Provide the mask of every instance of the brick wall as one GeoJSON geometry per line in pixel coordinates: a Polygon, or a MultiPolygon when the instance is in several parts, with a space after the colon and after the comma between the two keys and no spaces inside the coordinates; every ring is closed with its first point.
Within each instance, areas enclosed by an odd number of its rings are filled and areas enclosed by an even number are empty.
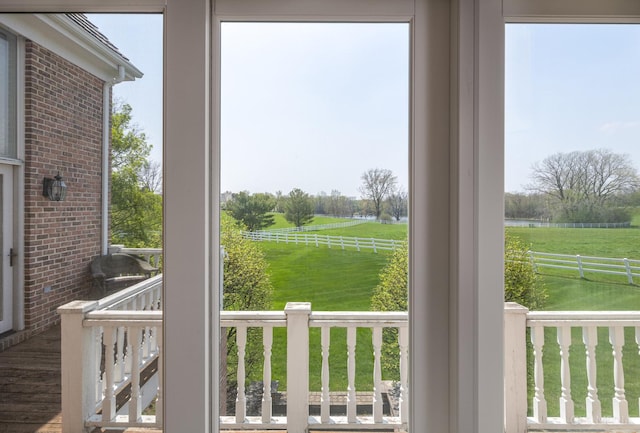
{"type": "Polygon", "coordinates": [[[90,260],[100,254],[101,200],[102,81],[35,43],[26,41],[25,84],[25,323],[30,333],[37,333],[57,322],[56,307],[76,299],[85,299],[92,285],[89,270],[90,260]],[[43,177],[53,177],[59,171],[68,187],[66,201],[52,202],[42,195],[43,177]],[[45,288],[52,290],[45,294],[45,288]]]}

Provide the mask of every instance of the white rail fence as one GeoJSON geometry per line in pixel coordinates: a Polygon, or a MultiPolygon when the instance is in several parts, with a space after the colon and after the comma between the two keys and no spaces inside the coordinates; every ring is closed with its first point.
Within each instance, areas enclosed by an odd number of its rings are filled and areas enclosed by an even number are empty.
{"type": "Polygon", "coordinates": [[[609,258],[589,256],[558,254],[528,251],[529,259],[537,272],[540,268],[548,268],[572,270],[576,270],[580,278],[585,278],[585,273],[594,273],[626,276],[628,283],[633,285],[634,281],[634,277],[640,277],[640,260],[635,260],[624,258],[609,258]]]}
{"type": "Polygon", "coordinates": [[[283,243],[287,244],[313,246],[317,247],[321,246],[327,246],[328,248],[351,249],[358,251],[365,249],[370,249],[376,252],[379,250],[393,250],[403,244],[403,240],[386,239],[366,238],[339,236],[332,236],[309,233],[285,233],[265,231],[258,231],[254,232],[244,231],[243,236],[254,241],[283,243]]]}
{"type": "Polygon", "coordinates": [[[158,427],[162,426],[162,319],[162,275],[158,275],[98,301],[74,301],[59,308],[58,312],[61,316],[62,385],[62,414],[63,430],[67,433],[85,432],[88,427],[110,427],[117,428],[151,426],[158,427]],[[143,415],[143,411],[155,400],[155,415],[143,415]]]}
{"type": "Polygon", "coordinates": [[[369,222],[373,222],[371,220],[359,219],[338,223],[324,224],[312,225],[297,227],[293,227],[274,229],[270,229],[264,230],[265,232],[278,233],[301,232],[305,232],[326,230],[340,228],[349,227],[358,225],[369,222]]]}
{"type": "MultiPolygon", "coordinates": [[[[638,359],[630,359],[624,364],[622,355],[626,337],[632,347],[627,353],[637,353],[640,348],[640,311],[605,311],[583,312],[573,311],[531,312],[515,303],[506,303],[505,310],[505,431],[509,433],[523,433],[532,428],[537,430],[572,431],[596,430],[600,431],[639,430],[640,418],[629,416],[629,401],[626,396],[625,383],[625,366],[630,368],[638,363],[638,359]],[[527,327],[533,349],[533,395],[530,405],[532,416],[527,417],[527,327]],[[547,357],[554,352],[561,366],[557,377],[550,377],[546,370],[550,365],[547,357]],[[557,413],[548,413],[548,394],[559,395],[559,408],[557,413]],[[574,394],[586,395],[584,412],[576,413],[574,394]],[[613,377],[612,389],[598,388],[597,379],[606,376],[613,377]],[[611,411],[603,413],[601,395],[611,396],[611,411]],[[579,376],[586,377],[585,387],[577,390],[570,380],[579,376]],[[598,346],[606,346],[610,350],[600,351],[598,360],[595,353],[598,346]],[[573,363],[568,361],[571,352],[573,363]],[[555,334],[551,345],[551,333],[555,334]],[[607,358],[601,355],[607,353],[607,358]]],[[[630,380],[638,380],[635,375],[630,380]]]]}

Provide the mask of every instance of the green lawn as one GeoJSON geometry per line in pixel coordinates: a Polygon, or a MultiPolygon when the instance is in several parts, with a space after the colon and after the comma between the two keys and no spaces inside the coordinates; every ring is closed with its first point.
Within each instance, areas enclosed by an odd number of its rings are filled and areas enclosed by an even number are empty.
{"type": "MultiPolygon", "coordinates": [[[[640,310],[640,287],[623,284],[615,284],[546,275],[544,279],[549,291],[549,299],[545,310],[640,310]]],[[[560,396],[560,359],[555,328],[545,329],[544,367],[545,371],[545,392],[550,416],[558,416],[558,400],[560,396]]],[[[612,349],[609,343],[607,329],[600,328],[598,332],[598,346],[596,350],[597,364],[597,387],[602,406],[603,414],[610,416],[612,412],[613,382],[613,366],[612,349]]],[[[576,416],[586,416],[585,402],[587,386],[585,352],[581,329],[573,329],[570,353],[572,395],[575,405],[576,416]]],[[[626,396],[628,401],[631,416],[638,416],[638,399],[640,395],[640,359],[634,338],[634,329],[627,328],[625,332],[626,344],[623,351],[626,396]]],[[[532,397],[532,382],[530,377],[529,403],[532,397]]],[[[528,363],[532,375],[532,363],[528,363]]]]}
{"type": "MultiPolygon", "coordinates": [[[[542,276],[550,295],[544,310],[640,310],[640,287],[626,284],[626,277],[609,276],[600,274],[587,274],[588,279],[579,279],[574,271],[542,269],[542,276]]],[[[570,229],[548,228],[507,228],[510,233],[523,239],[533,251],[640,259],[640,229],[633,227],[628,229],[570,229]]],[[[545,392],[550,416],[558,416],[558,401],[560,394],[560,359],[555,328],[545,330],[544,366],[545,370],[545,392]]],[[[604,416],[610,416],[612,412],[613,382],[613,362],[607,329],[599,329],[597,352],[597,386],[604,416]]],[[[570,352],[572,395],[575,405],[576,416],[586,416],[585,402],[587,386],[585,359],[585,350],[580,329],[573,329],[572,334],[572,344],[570,352]]],[[[640,397],[640,360],[633,329],[625,329],[626,344],[623,350],[626,395],[631,416],[639,416],[637,402],[640,397]]],[[[530,402],[532,395],[532,364],[530,364],[530,402]]]]}
{"type": "MultiPolygon", "coordinates": [[[[371,293],[378,282],[378,275],[389,253],[374,253],[369,250],[360,252],[301,245],[263,242],[261,246],[269,263],[274,290],[273,309],[280,310],[290,301],[311,301],[313,310],[368,310],[371,293]]],[[[623,276],[619,282],[603,275],[588,276],[591,279],[578,279],[574,272],[544,270],[543,277],[549,292],[546,310],[640,310],[640,287],[627,285],[623,276]]],[[[534,251],[614,257],[640,258],[640,229],[634,227],[627,229],[508,228],[511,233],[522,238],[534,251]]],[[[545,391],[551,417],[558,414],[560,363],[555,329],[548,329],[545,338],[545,391]]],[[[577,416],[584,416],[586,390],[585,357],[580,330],[574,330],[570,353],[572,389],[577,416]]],[[[640,396],[640,358],[631,328],[626,334],[627,342],[624,351],[624,362],[627,398],[632,416],[638,416],[637,400],[640,396]]],[[[613,373],[611,347],[608,342],[607,329],[599,330],[598,361],[598,387],[604,413],[611,413],[613,373]]],[[[347,386],[346,335],[344,329],[332,329],[330,354],[332,390],[345,390],[347,386]]],[[[364,237],[404,239],[407,235],[407,225],[386,225],[373,222],[351,227],[323,231],[324,234],[364,237]]],[[[356,389],[370,390],[372,385],[372,354],[370,330],[358,330],[356,389]]],[[[286,330],[280,329],[275,332],[273,355],[273,378],[280,381],[280,389],[286,389],[286,330]]],[[[312,390],[320,390],[321,353],[318,328],[310,331],[311,342],[310,365],[310,385],[312,390]]],[[[316,219],[313,224],[325,224],[344,220],[329,218],[316,219]]],[[[276,227],[283,225],[284,218],[278,214],[276,227]]]]}
{"type": "Polygon", "coordinates": [[[506,230],[512,234],[519,237],[535,251],[564,254],[575,254],[617,258],[640,259],[640,228],[604,229],[580,229],[548,228],[538,227],[534,228],[510,227],[506,230]]]}
{"type": "MultiPolygon", "coordinates": [[[[269,264],[272,281],[274,287],[273,310],[282,310],[287,302],[311,302],[313,311],[369,311],[373,288],[378,284],[378,273],[386,262],[388,254],[369,251],[346,251],[302,245],[263,242],[261,246],[264,251],[269,264]]],[[[330,362],[331,368],[331,388],[335,390],[347,390],[346,330],[334,328],[331,332],[330,362]]],[[[356,355],[358,364],[356,382],[356,389],[370,390],[372,386],[373,352],[371,342],[371,332],[367,329],[358,329],[356,355]]],[[[280,381],[280,388],[286,388],[286,329],[274,329],[273,368],[273,378],[280,381]]],[[[312,390],[320,390],[321,354],[319,329],[312,329],[310,333],[310,386],[312,390]]]]}
{"type": "MultiPolygon", "coordinates": [[[[318,225],[338,223],[352,221],[352,219],[346,218],[340,218],[324,216],[315,216],[313,220],[310,225],[318,225]]],[[[274,217],[274,225],[270,226],[266,228],[267,230],[271,229],[290,228],[295,227],[294,224],[287,222],[285,218],[283,213],[273,213],[274,217]]]]}
{"type": "Polygon", "coordinates": [[[388,239],[394,239],[396,240],[407,239],[408,233],[408,224],[382,224],[378,222],[372,221],[357,225],[338,229],[323,230],[322,233],[324,235],[358,237],[365,238],[388,239]]]}

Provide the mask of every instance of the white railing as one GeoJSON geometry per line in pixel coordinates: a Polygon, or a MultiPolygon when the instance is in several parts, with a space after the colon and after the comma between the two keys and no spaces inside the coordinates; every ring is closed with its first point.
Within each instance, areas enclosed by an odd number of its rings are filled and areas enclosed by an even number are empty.
{"type": "Polygon", "coordinates": [[[119,428],[148,426],[162,427],[162,399],[162,313],[161,309],[162,275],[151,278],[98,301],[74,301],[59,308],[57,312],[61,315],[62,391],[62,420],[64,433],[85,432],[88,427],[106,427],[119,428]],[[155,401],[155,415],[143,415],[143,411],[155,401]]]}
{"type": "Polygon", "coordinates": [[[572,270],[577,271],[580,278],[584,278],[586,273],[594,273],[626,276],[628,283],[633,284],[633,277],[640,277],[640,260],[633,260],[625,258],[609,258],[589,256],[558,254],[528,251],[529,258],[536,271],[540,268],[544,267],[548,268],[572,270]]]}
{"type": "MultiPolygon", "coordinates": [[[[505,310],[505,432],[510,433],[524,433],[530,428],[538,430],[552,429],[557,431],[566,430],[580,431],[596,429],[600,431],[637,430],[640,425],[640,417],[630,417],[625,388],[625,378],[622,351],[625,344],[625,336],[632,339],[633,352],[637,353],[640,348],[640,311],[532,311],[513,303],[506,303],[505,310]],[[611,412],[603,413],[597,380],[605,375],[614,379],[611,388],[605,391],[612,396],[611,412]],[[527,327],[532,347],[533,362],[533,395],[529,406],[532,416],[528,417],[527,390],[527,327]],[[560,365],[557,377],[552,377],[544,371],[550,367],[543,353],[548,355],[554,352],[560,365]],[[573,394],[586,394],[584,413],[575,413],[573,394]],[[549,413],[547,396],[551,391],[559,396],[557,413],[549,413]],[[585,389],[578,390],[572,387],[571,378],[577,375],[586,377],[585,389]],[[596,359],[596,349],[599,344],[609,346],[607,359],[596,359]],[[545,343],[545,329],[555,333],[553,344],[545,343]],[[582,352],[582,358],[576,365],[575,358],[582,352]],[[570,348],[574,362],[569,364],[570,348]],[[599,330],[607,336],[598,338],[599,330]],[[609,370],[603,371],[604,366],[610,364],[609,370]],[[572,331],[579,334],[572,339],[572,331]],[[571,365],[579,370],[572,372],[571,365]],[[580,343],[573,344],[577,338],[580,343]]],[[[629,359],[628,364],[633,366],[638,360],[629,359]]]]}
{"type": "MultiPolygon", "coordinates": [[[[374,429],[382,427],[405,428],[407,423],[408,322],[406,312],[312,312],[309,303],[289,303],[283,311],[222,311],[221,328],[235,328],[238,359],[237,370],[238,385],[235,415],[220,417],[222,429],[277,428],[305,432],[310,425],[316,428],[356,427],[360,429],[374,429]],[[247,330],[251,328],[261,328],[263,336],[263,393],[260,416],[247,416],[245,361],[247,330]],[[383,413],[382,336],[385,328],[398,329],[400,377],[397,399],[398,407],[394,413],[383,413]],[[286,328],[287,342],[287,365],[286,416],[273,416],[271,396],[273,330],[276,326],[286,328]],[[330,389],[330,328],[346,328],[347,366],[347,390],[330,389]],[[355,389],[357,328],[371,328],[374,365],[372,371],[373,389],[365,390],[355,389]],[[320,402],[320,416],[310,415],[309,366],[309,328],[320,328],[322,354],[320,402]],[[332,416],[330,408],[338,402],[331,399],[346,397],[346,416],[332,416]],[[370,411],[365,415],[356,412],[363,404],[357,404],[357,397],[364,392],[369,394],[370,411]]],[[[62,410],[63,432],[79,433],[95,427],[123,429],[133,427],[162,427],[163,388],[162,383],[162,324],[161,297],[162,278],[161,274],[99,301],[75,301],[60,307],[58,311],[62,318],[62,410]],[[155,414],[145,415],[145,408],[155,402],[155,414]]]]}
{"type": "Polygon", "coordinates": [[[128,248],[121,246],[116,245],[109,248],[113,252],[119,252],[127,254],[139,256],[148,262],[153,266],[157,268],[161,266],[162,256],[163,251],[162,248],[128,248]]]}
{"type": "Polygon", "coordinates": [[[236,328],[236,344],[238,356],[237,377],[238,384],[235,415],[221,417],[221,429],[286,429],[293,432],[307,431],[309,427],[317,429],[353,427],[359,429],[406,428],[408,410],[407,369],[408,351],[408,324],[406,312],[312,312],[310,303],[288,303],[284,312],[225,311],[221,313],[221,328],[236,328]],[[386,328],[398,329],[400,369],[399,376],[399,413],[396,417],[383,414],[383,404],[381,366],[382,331],[386,328]],[[247,416],[247,399],[245,387],[245,351],[247,343],[247,332],[248,328],[262,328],[263,342],[263,387],[260,416],[247,416]],[[346,416],[331,416],[330,409],[332,404],[331,397],[336,390],[330,390],[330,337],[329,329],[338,327],[346,328],[347,366],[348,389],[342,391],[346,396],[346,416]],[[359,327],[372,329],[372,340],[374,363],[371,373],[373,381],[371,410],[369,415],[357,414],[357,397],[355,385],[356,365],[356,331],[359,327]],[[287,363],[286,418],[272,415],[271,386],[272,379],[271,356],[273,340],[273,329],[277,327],[286,327],[287,337],[287,363]],[[309,328],[320,328],[322,354],[320,416],[309,416],[309,328]]]}
{"type": "Polygon", "coordinates": [[[321,245],[329,247],[327,248],[352,249],[359,251],[363,249],[372,249],[375,253],[379,250],[393,250],[401,245],[404,241],[400,240],[350,237],[344,236],[333,236],[305,233],[285,233],[266,231],[259,231],[255,232],[243,231],[243,236],[254,241],[264,241],[289,244],[298,245],[302,245],[319,247],[321,245]]]}

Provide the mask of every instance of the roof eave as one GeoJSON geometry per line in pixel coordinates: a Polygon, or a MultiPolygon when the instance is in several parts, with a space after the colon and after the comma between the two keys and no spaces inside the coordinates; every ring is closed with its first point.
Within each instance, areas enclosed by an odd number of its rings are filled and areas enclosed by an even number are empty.
{"type": "Polygon", "coordinates": [[[111,82],[118,77],[118,66],[122,66],[125,72],[123,80],[130,81],[143,77],[143,73],[122,55],[113,50],[85,31],[82,27],[64,14],[0,14],[0,23],[7,27],[14,32],[43,46],[86,70],[106,82],[111,82]]]}

